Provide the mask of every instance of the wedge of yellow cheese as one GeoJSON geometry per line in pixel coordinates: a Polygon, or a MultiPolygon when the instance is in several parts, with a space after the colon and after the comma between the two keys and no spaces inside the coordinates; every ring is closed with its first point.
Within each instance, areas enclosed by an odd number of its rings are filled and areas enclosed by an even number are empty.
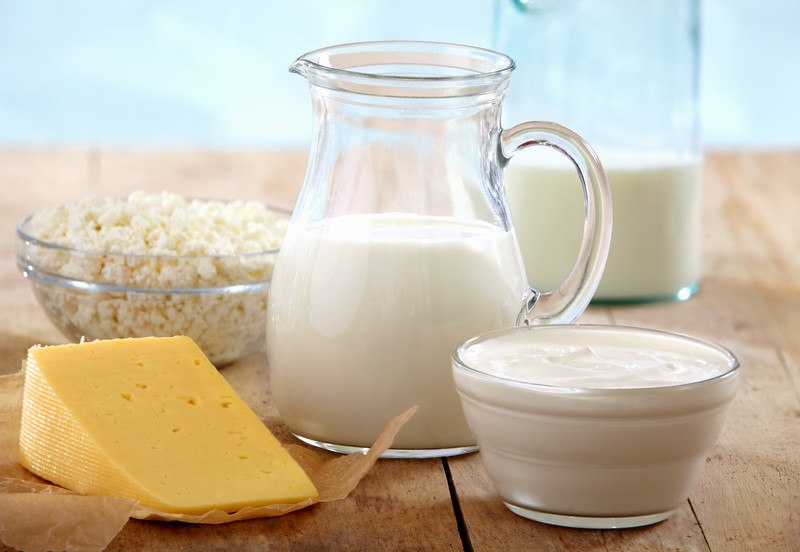
{"type": "Polygon", "coordinates": [[[107,340],[59,346],[33,348],[28,352],[20,437],[20,462],[30,471],[54,483],[83,494],[128,497],[139,501],[142,506],[169,513],[199,514],[213,509],[232,512],[248,506],[298,502],[318,495],[312,481],[188,337],[107,340]]]}

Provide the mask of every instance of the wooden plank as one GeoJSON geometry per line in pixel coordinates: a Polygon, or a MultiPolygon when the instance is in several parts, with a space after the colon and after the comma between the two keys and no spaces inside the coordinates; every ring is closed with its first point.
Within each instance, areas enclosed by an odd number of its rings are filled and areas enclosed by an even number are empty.
{"type": "Polygon", "coordinates": [[[742,386],[730,414],[726,427],[714,452],[707,461],[705,474],[690,500],[712,550],[793,551],[800,549],[800,518],[797,513],[800,499],[800,402],[791,385],[781,360],[773,350],[739,350],[742,363],[742,386]]]}
{"type": "MultiPolygon", "coordinates": [[[[73,148],[0,148],[0,187],[4,192],[0,202],[4,209],[13,208],[15,212],[30,212],[44,202],[59,202],[68,200],[76,190],[85,190],[90,188],[89,161],[91,149],[83,147],[73,148]]],[[[10,213],[5,210],[1,212],[4,219],[10,213]]]]}
{"type": "Polygon", "coordinates": [[[96,151],[93,168],[96,193],[111,195],[126,195],[133,191],[140,190],[152,192],[171,191],[194,197],[229,199],[250,199],[262,201],[281,207],[292,208],[304,178],[308,155],[304,150],[270,151],[217,151],[107,150],[96,151]]]}

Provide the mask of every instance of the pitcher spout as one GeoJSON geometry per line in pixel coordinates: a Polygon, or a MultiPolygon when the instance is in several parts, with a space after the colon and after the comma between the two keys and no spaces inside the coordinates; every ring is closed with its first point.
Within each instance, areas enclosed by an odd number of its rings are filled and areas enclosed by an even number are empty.
{"type": "Polygon", "coordinates": [[[289,70],[290,72],[298,74],[306,78],[308,77],[308,73],[311,65],[305,57],[301,57],[296,60],[290,65],[289,70]]]}

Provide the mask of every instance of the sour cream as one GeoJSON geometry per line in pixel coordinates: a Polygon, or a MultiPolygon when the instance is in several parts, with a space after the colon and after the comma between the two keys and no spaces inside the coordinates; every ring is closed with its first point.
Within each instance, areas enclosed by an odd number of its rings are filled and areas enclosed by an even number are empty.
{"type": "Polygon", "coordinates": [[[456,347],[453,357],[453,375],[468,422],[480,448],[481,457],[498,494],[512,511],[527,518],[554,524],[590,528],[633,527],[665,520],[685,501],[700,476],[707,457],[721,430],[739,378],[738,361],[729,351],[716,345],[684,336],[634,328],[574,325],[511,329],[485,334],[456,347]]]}
{"type": "Polygon", "coordinates": [[[491,375],[525,383],[599,389],[633,389],[677,385],[705,380],[721,375],[730,369],[729,359],[718,351],[698,342],[680,340],[662,335],[652,334],[647,339],[621,331],[589,332],[563,331],[543,332],[513,332],[494,339],[479,342],[462,351],[461,359],[467,366],[480,366],[481,371],[491,375]]]}

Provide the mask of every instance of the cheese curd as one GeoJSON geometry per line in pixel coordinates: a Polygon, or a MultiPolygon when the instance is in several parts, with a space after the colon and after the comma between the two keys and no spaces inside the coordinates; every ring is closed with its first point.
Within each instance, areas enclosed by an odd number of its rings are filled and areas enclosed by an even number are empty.
{"type": "Polygon", "coordinates": [[[214,363],[227,363],[262,346],[265,329],[267,291],[272,274],[277,248],[281,245],[289,217],[254,201],[220,201],[188,199],[176,194],[135,192],[126,198],[88,197],[68,204],[41,209],[21,227],[28,236],[46,243],[25,243],[23,254],[38,298],[56,324],[71,339],[188,335],[195,339],[214,363]],[[73,282],[90,284],[85,289],[73,282]]]}

